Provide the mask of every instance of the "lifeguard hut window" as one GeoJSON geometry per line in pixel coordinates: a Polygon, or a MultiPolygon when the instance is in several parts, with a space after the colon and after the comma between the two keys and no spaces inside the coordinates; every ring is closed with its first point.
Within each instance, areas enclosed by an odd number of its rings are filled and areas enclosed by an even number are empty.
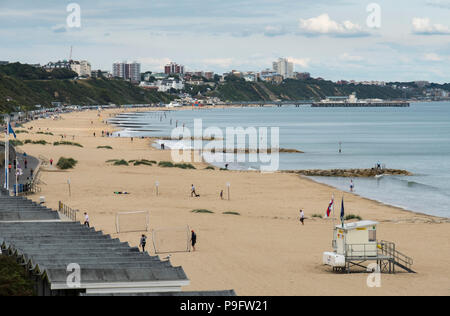
{"type": "Polygon", "coordinates": [[[376,234],[376,230],[369,230],[369,242],[376,242],[377,240],[376,234]]]}

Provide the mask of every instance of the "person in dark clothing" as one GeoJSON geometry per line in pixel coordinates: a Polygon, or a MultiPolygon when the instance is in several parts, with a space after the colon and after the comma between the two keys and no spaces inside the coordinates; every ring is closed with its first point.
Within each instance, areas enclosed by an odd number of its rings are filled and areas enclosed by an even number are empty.
{"type": "Polygon", "coordinates": [[[194,252],[196,251],[195,246],[197,242],[197,236],[195,232],[194,231],[193,229],[191,232],[191,242],[192,248],[194,252]]]}
{"type": "Polygon", "coordinates": [[[143,252],[145,252],[145,249],[147,238],[144,234],[141,237],[140,241],[140,245],[142,249],[143,252]]]}

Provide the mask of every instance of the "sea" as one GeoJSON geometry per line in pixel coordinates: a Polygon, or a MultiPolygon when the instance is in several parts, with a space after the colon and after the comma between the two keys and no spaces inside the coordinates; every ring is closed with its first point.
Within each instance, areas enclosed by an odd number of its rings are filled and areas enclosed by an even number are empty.
{"type": "MultiPolygon", "coordinates": [[[[218,127],[224,131],[228,127],[256,127],[279,128],[279,148],[300,150],[305,153],[280,153],[279,162],[279,170],[371,168],[379,164],[386,168],[403,169],[412,172],[414,176],[385,176],[377,178],[354,178],[355,194],[412,211],[450,218],[450,102],[433,102],[431,103],[413,103],[407,108],[394,107],[376,108],[314,108],[307,106],[220,108],[210,109],[196,108],[173,111],[129,114],[117,117],[122,129],[118,134],[122,137],[169,137],[175,126],[193,129],[195,119],[202,119],[203,128],[218,127]]],[[[351,178],[310,177],[315,181],[327,184],[348,192],[351,178]]],[[[259,168],[258,163],[246,162],[230,163],[229,168],[243,170],[259,168]]],[[[163,141],[167,148],[171,146],[170,141],[163,141]]],[[[216,166],[223,167],[223,163],[216,166]]]]}

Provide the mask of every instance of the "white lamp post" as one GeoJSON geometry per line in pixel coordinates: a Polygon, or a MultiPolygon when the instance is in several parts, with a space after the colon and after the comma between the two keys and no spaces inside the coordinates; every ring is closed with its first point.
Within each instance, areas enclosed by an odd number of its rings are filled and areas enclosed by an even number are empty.
{"type": "Polygon", "coordinates": [[[69,197],[71,197],[71,183],[70,176],[67,181],[69,193],[69,197]]]}

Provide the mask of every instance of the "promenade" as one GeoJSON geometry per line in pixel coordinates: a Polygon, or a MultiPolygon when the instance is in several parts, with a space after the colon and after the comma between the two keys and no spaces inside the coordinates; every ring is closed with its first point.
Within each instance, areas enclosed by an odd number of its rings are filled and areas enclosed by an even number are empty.
{"type": "MultiPolygon", "coordinates": [[[[33,176],[37,175],[36,174],[37,168],[39,164],[39,160],[36,158],[25,153],[18,152],[17,155],[18,163],[22,170],[22,175],[17,176],[17,180],[19,184],[24,184],[31,180],[31,170],[33,170],[33,176]],[[27,162],[27,167],[25,170],[25,159],[27,162]]],[[[16,183],[16,170],[14,169],[14,165],[13,161],[14,157],[10,158],[10,162],[13,168],[10,174],[9,181],[9,189],[14,191],[14,186],[16,183]]],[[[2,189],[5,182],[5,176],[4,165],[1,165],[2,172],[0,172],[0,182],[2,189]]],[[[2,151],[2,155],[5,153],[2,151]]]]}

